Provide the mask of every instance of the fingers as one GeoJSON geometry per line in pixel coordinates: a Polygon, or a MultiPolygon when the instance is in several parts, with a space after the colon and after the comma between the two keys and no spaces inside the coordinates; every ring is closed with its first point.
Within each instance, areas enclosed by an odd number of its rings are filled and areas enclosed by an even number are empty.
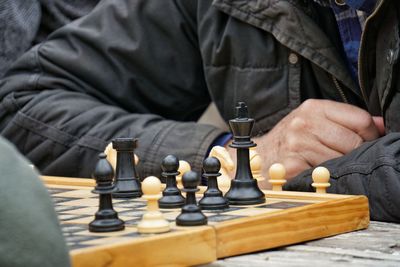
{"type": "Polygon", "coordinates": [[[382,117],[373,117],[364,110],[348,104],[340,103],[328,100],[311,100],[306,101],[280,121],[269,133],[264,136],[259,138],[261,151],[260,154],[264,159],[265,163],[282,162],[287,169],[288,177],[292,177],[307,169],[318,165],[325,161],[342,156],[352,151],[366,141],[374,140],[384,133],[384,126],[382,117]]]}
{"type": "Polygon", "coordinates": [[[284,165],[286,172],[286,179],[290,179],[294,177],[303,171],[312,167],[312,166],[307,163],[307,162],[300,158],[294,157],[289,157],[282,159],[280,162],[284,165]]]}
{"type": "Polygon", "coordinates": [[[378,129],[373,120],[370,114],[366,111],[362,109],[352,105],[336,102],[328,100],[318,100],[323,107],[323,111],[326,117],[326,118],[351,130],[356,133],[365,141],[369,141],[374,140],[380,136],[378,129]]]}
{"type": "Polygon", "coordinates": [[[384,136],[385,134],[385,127],[383,117],[379,116],[380,117],[376,116],[373,116],[372,118],[375,125],[378,130],[380,136],[384,136]]]}
{"type": "Polygon", "coordinates": [[[306,162],[310,166],[315,166],[325,161],[342,156],[344,153],[339,152],[331,148],[320,142],[319,138],[312,134],[289,134],[286,138],[286,145],[281,149],[286,150],[285,157],[292,157],[300,159],[306,162]]]}
{"type": "MultiPolygon", "coordinates": [[[[306,149],[315,150],[319,150],[319,147],[324,150],[335,150],[334,156],[341,154],[346,154],[359,146],[365,141],[358,134],[347,128],[326,118],[325,116],[311,116],[302,112],[298,113],[294,113],[281,131],[281,135],[284,132],[282,143],[291,143],[298,145],[301,143],[306,143],[302,150],[297,149],[297,153],[302,153],[302,151],[306,149]]],[[[289,152],[296,147],[292,145],[288,149],[289,152]]]]}
{"type": "Polygon", "coordinates": [[[341,154],[346,154],[353,150],[361,145],[365,141],[359,135],[351,130],[331,121],[326,120],[323,126],[317,125],[311,125],[310,130],[322,145],[326,146],[335,151],[341,154]]]}

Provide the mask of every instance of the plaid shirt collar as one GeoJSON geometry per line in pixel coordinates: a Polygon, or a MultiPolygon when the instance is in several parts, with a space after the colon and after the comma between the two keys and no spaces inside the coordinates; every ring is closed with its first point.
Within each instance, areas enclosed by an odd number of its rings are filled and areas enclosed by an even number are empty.
{"type": "Polygon", "coordinates": [[[331,7],[335,15],[347,60],[348,66],[354,80],[358,83],[358,55],[361,37],[361,36],[367,16],[372,13],[372,12],[377,0],[347,0],[343,1],[342,5],[336,4],[340,1],[328,0],[313,0],[321,6],[331,7]]]}
{"type": "MultiPolygon", "coordinates": [[[[344,4],[353,9],[369,13],[369,14],[373,12],[372,11],[376,3],[376,0],[347,0],[342,2],[344,2],[344,4]]],[[[315,2],[322,6],[328,7],[333,5],[337,5],[334,0],[314,0],[314,2],[315,2]]]]}

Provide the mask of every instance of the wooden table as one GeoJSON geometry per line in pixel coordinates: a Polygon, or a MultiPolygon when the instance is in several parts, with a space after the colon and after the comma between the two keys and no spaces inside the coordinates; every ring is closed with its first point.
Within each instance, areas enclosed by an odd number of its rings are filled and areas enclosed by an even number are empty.
{"type": "Polygon", "coordinates": [[[297,266],[314,267],[321,266],[325,267],[354,266],[369,266],[373,267],[380,266],[400,267],[400,224],[377,222],[372,221],[368,229],[335,236],[318,240],[272,250],[228,258],[216,261],[210,264],[202,265],[204,267],[223,267],[227,266],[231,267],[248,266],[297,266]]]}

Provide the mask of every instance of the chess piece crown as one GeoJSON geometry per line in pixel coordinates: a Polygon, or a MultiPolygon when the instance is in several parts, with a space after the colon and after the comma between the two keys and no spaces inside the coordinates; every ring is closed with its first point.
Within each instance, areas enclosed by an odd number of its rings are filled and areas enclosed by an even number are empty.
{"type": "Polygon", "coordinates": [[[255,120],[248,117],[248,110],[246,104],[243,102],[239,102],[236,108],[236,118],[229,121],[229,124],[234,137],[232,144],[229,145],[234,148],[244,148],[242,147],[249,148],[257,145],[251,140],[251,133],[254,126],[255,120]]]}

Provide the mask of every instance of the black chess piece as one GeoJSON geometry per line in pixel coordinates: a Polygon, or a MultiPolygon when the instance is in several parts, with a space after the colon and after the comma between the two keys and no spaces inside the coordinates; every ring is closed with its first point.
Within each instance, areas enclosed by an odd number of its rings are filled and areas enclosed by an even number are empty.
{"type": "Polygon", "coordinates": [[[115,182],[116,192],[112,194],[114,198],[137,198],[142,196],[141,184],[139,178],[138,180],[135,167],[134,154],[134,150],[137,146],[137,139],[133,138],[117,138],[112,140],[113,147],[117,152],[116,169],[116,173],[115,182]]]}
{"type": "Polygon", "coordinates": [[[96,180],[96,187],[92,192],[99,195],[99,208],[95,215],[95,219],[89,223],[89,231],[94,232],[107,232],[123,230],[124,228],[124,221],[118,218],[117,212],[113,209],[112,200],[112,193],[116,190],[112,183],[114,172],[111,164],[107,161],[106,156],[103,152],[99,156],[99,160],[95,168],[93,175],[96,180]]]}
{"type": "Polygon", "coordinates": [[[257,180],[253,178],[250,166],[249,153],[249,147],[255,147],[256,145],[250,138],[254,123],[254,119],[248,118],[248,112],[247,107],[244,102],[239,102],[236,108],[237,118],[230,120],[229,124],[233,134],[233,141],[230,146],[237,149],[237,167],[235,177],[231,182],[230,190],[225,195],[231,205],[249,205],[263,203],[265,202],[265,194],[258,188],[257,180]]]}
{"type": "Polygon", "coordinates": [[[203,197],[199,202],[199,206],[204,210],[217,210],[230,208],[227,199],[224,198],[222,193],[218,187],[217,177],[221,175],[219,172],[221,165],[218,159],[214,157],[209,157],[204,160],[203,165],[203,171],[204,169],[203,177],[207,179],[207,184],[208,186],[206,191],[204,192],[203,197]]]}
{"type": "Polygon", "coordinates": [[[176,218],[176,224],[180,226],[194,226],[203,225],[207,224],[207,218],[201,211],[200,207],[198,207],[196,200],[196,194],[199,190],[197,187],[200,181],[200,177],[196,172],[192,171],[188,171],[183,175],[182,180],[184,188],[182,191],[186,192],[186,200],[185,204],[182,208],[181,214],[176,218]]]}
{"type": "Polygon", "coordinates": [[[179,162],[178,158],[172,155],[167,155],[163,160],[161,166],[163,171],[162,174],[166,179],[166,188],[162,191],[163,197],[158,200],[159,206],[161,208],[179,208],[183,206],[185,202],[185,200],[177,186],[176,181],[176,176],[179,175],[178,169],[179,167],[179,162]]]}

